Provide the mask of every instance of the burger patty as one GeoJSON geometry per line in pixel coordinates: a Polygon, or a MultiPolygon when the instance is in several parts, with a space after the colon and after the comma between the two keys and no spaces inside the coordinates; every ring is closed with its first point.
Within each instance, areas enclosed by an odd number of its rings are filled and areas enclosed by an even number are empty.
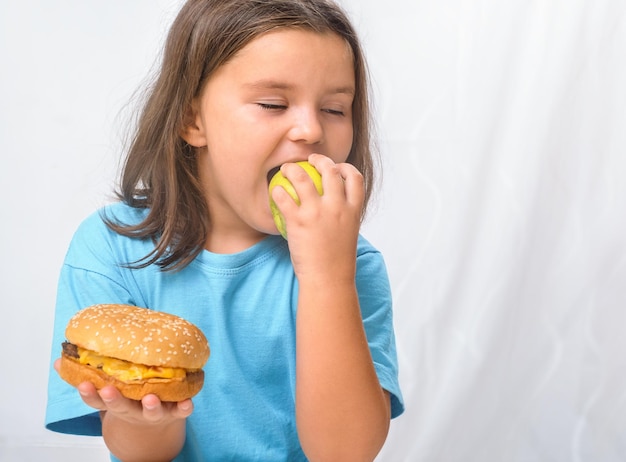
{"type": "Polygon", "coordinates": [[[70,357],[77,359],[79,359],[78,348],[77,346],[71,343],[67,342],[63,342],[62,345],[62,349],[64,354],[70,357]]]}

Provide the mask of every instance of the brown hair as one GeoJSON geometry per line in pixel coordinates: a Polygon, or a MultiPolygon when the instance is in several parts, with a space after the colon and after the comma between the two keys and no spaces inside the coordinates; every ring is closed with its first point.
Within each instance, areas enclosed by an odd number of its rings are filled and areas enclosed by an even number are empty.
{"type": "Polygon", "coordinates": [[[204,84],[214,71],[255,38],[264,33],[279,28],[302,28],[322,33],[329,32],[336,33],[348,43],[353,53],[356,90],[353,106],[353,144],[347,160],[362,173],[365,183],[365,201],[363,217],[372,191],[374,158],[370,132],[370,113],[365,59],[357,36],[345,13],[333,1],[321,0],[188,0],[178,14],[171,27],[166,41],[160,70],[148,91],[146,101],[139,115],[122,174],[118,197],[132,207],[149,209],[146,218],[137,225],[128,225],[105,217],[108,227],[123,235],[139,238],[152,238],[155,242],[155,249],[142,259],[129,265],[137,269],[155,263],[164,269],[181,269],[193,260],[204,247],[209,227],[208,209],[199,179],[195,151],[180,136],[193,99],[198,96],[204,84]]]}

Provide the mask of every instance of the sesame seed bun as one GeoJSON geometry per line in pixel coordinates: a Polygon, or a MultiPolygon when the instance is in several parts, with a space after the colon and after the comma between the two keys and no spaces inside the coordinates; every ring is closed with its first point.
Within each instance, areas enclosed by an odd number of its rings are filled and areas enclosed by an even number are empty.
{"type": "Polygon", "coordinates": [[[209,345],[203,333],[193,324],[175,315],[129,305],[108,304],[91,306],[80,311],[70,319],[65,332],[67,340],[80,347],[97,352],[101,355],[150,366],[163,366],[190,369],[201,369],[209,358],[209,345]]]}
{"type": "Polygon", "coordinates": [[[109,304],[91,306],[80,311],[70,319],[65,332],[66,338],[73,350],[64,346],[61,362],[60,376],[75,387],[84,381],[90,381],[99,389],[110,384],[115,386],[128,398],[139,399],[149,393],[155,393],[164,401],[179,401],[195,395],[203,387],[204,375],[202,370],[210,354],[207,339],[197,326],[177,316],[144,308],[126,305],[109,304]],[[121,364],[125,368],[134,365],[141,365],[140,370],[149,370],[150,374],[130,378],[128,374],[118,375],[114,369],[120,364],[114,360],[121,360],[133,365],[121,364]],[[176,376],[163,378],[158,376],[159,371],[166,368],[178,369],[176,376]],[[98,360],[85,361],[85,349],[93,357],[98,360]]]}

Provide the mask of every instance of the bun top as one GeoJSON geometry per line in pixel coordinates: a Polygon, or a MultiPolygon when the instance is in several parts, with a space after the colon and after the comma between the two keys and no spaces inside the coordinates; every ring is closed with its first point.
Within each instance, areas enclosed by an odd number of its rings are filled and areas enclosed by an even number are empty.
{"type": "Polygon", "coordinates": [[[93,351],[101,355],[150,366],[163,366],[190,369],[201,369],[208,359],[210,352],[206,337],[197,326],[175,315],[129,305],[102,304],[88,307],[75,314],[70,320],[66,328],[65,334],[68,341],[82,348],[93,351]]]}

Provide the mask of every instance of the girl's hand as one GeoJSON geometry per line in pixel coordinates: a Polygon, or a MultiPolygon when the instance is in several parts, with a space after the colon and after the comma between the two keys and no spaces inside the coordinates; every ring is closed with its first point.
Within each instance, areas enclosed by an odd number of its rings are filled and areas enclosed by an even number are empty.
{"type": "Polygon", "coordinates": [[[84,382],[77,387],[84,402],[91,407],[114,415],[118,418],[131,423],[149,425],[168,424],[173,421],[187,418],[193,410],[192,401],[188,399],[178,403],[166,402],[161,402],[156,395],[150,394],[143,397],[141,401],[131,400],[125,397],[113,386],[107,386],[98,391],[91,382],[84,382]]]}
{"type": "MultiPolygon", "coordinates": [[[[161,402],[157,396],[152,394],[146,395],[141,401],[131,400],[125,397],[113,386],[107,386],[98,391],[91,382],[83,382],[77,388],[79,393],[85,404],[95,409],[116,415],[119,419],[135,424],[166,424],[172,421],[188,418],[194,408],[190,398],[179,403],[161,402]]],[[[58,372],[59,360],[57,360],[54,367],[58,372]]]]}
{"type": "Polygon", "coordinates": [[[299,207],[282,188],[275,188],[273,196],[285,219],[288,231],[288,242],[295,271],[299,280],[316,281],[323,283],[343,281],[354,282],[356,259],[356,249],[364,197],[363,177],[353,165],[345,163],[336,164],[328,157],[318,154],[311,154],[307,160],[321,173],[324,194],[319,196],[312,181],[303,169],[295,164],[287,163],[281,168],[282,174],[293,184],[301,203],[299,207]]]}
{"type": "MultiPolygon", "coordinates": [[[[103,438],[110,452],[119,459],[131,461],[135,460],[170,461],[178,455],[184,444],[186,432],[186,419],[193,411],[193,402],[189,399],[177,403],[163,402],[154,394],[144,396],[141,401],[126,399],[114,386],[107,386],[98,391],[91,382],[82,382],[77,388],[83,401],[89,406],[100,411],[103,438]]],[[[54,366],[59,371],[60,360],[56,360],[54,366]]]]}
{"type": "Polygon", "coordinates": [[[293,164],[286,164],[280,169],[293,185],[301,201],[300,207],[288,197],[276,193],[287,193],[274,187],[273,196],[285,219],[290,252],[299,285],[296,325],[296,421],[299,439],[308,458],[312,460],[372,460],[382,446],[388,432],[390,416],[390,398],[381,388],[372,359],[364,327],[356,283],[356,252],[364,195],[363,177],[354,166],[345,163],[335,164],[330,158],[319,155],[310,155],[308,160],[322,176],[323,195],[319,196],[312,181],[303,169],[293,164]]]}

